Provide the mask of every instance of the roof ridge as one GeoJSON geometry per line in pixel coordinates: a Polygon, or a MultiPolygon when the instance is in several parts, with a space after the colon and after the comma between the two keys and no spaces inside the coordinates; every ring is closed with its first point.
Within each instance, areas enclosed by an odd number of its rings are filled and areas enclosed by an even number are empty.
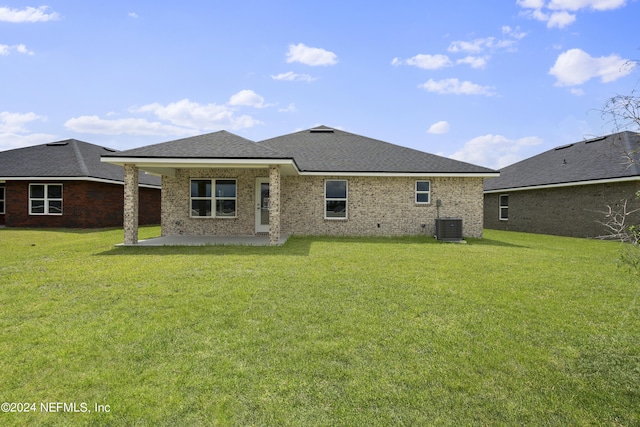
{"type": "Polygon", "coordinates": [[[84,176],[89,176],[89,171],[79,146],[78,145],[78,141],[74,139],[70,139],[69,141],[71,144],[73,148],[75,156],[81,171],[84,176]]]}

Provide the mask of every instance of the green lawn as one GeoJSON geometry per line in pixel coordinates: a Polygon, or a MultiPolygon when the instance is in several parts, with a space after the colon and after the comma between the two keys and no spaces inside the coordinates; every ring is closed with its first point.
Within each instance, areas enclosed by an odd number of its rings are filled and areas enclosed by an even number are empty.
{"type": "MultiPolygon", "coordinates": [[[[47,231],[0,229],[0,401],[17,403],[9,409],[36,411],[28,413],[0,413],[0,425],[217,425],[250,426],[585,425],[640,426],[640,280],[616,263],[621,244],[617,243],[487,230],[484,238],[463,244],[443,244],[428,238],[292,238],[282,247],[237,247],[227,246],[144,248],[113,248],[122,238],[122,230],[94,231],[47,231]]],[[[141,228],[141,238],[158,235],[159,228],[141,228]]]]}

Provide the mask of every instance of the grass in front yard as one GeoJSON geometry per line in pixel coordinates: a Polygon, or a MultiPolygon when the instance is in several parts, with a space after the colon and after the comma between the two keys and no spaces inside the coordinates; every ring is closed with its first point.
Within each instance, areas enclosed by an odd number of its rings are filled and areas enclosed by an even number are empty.
{"type": "MultiPolygon", "coordinates": [[[[425,238],[292,238],[282,247],[208,247],[113,248],[122,238],[122,230],[86,232],[0,229],[0,401],[37,403],[36,413],[0,413],[1,425],[293,425],[640,425],[640,283],[616,264],[620,246],[616,243],[486,230],[485,239],[462,244],[444,244],[425,238]],[[86,403],[89,412],[43,413],[40,402],[86,403]],[[110,411],[95,413],[96,403],[110,411]]],[[[158,234],[158,228],[142,228],[141,239],[158,234]]]]}

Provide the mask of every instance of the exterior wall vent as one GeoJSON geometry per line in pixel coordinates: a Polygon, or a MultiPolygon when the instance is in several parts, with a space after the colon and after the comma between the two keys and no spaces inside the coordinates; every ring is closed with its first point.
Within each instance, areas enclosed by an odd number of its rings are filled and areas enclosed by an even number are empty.
{"type": "Polygon", "coordinates": [[[446,241],[453,241],[455,242],[463,240],[463,235],[462,218],[437,218],[435,221],[435,236],[437,240],[446,241]]]}

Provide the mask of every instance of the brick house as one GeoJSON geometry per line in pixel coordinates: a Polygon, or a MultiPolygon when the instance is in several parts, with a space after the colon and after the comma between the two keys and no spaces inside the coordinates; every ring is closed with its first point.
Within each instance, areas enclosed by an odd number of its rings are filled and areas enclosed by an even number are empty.
{"type": "MultiPolygon", "coordinates": [[[[115,152],[106,148],[73,139],[0,152],[0,224],[9,227],[47,227],[82,228],[123,227],[124,175],[122,168],[101,162],[100,155],[115,152]]],[[[140,189],[140,212],[139,223],[144,224],[160,224],[160,178],[142,174],[137,178],[140,189]]]]}
{"type": "MultiPolygon", "coordinates": [[[[640,203],[635,197],[635,193],[640,190],[640,134],[626,131],[606,136],[561,146],[501,169],[499,177],[485,180],[484,224],[486,228],[578,237],[595,237],[607,235],[608,231],[602,223],[606,221],[605,214],[608,205],[619,210],[626,199],[628,211],[639,208],[640,203]]],[[[640,212],[628,217],[629,224],[640,224],[640,212]]]]}
{"type": "Polygon", "coordinates": [[[433,234],[435,217],[462,217],[465,237],[481,237],[483,226],[483,179],[498,175],[492,170],[354,134],[322,126],[258,142],[254,142],[224,131],[172,141],[117,153],[105,153],[101,161],[125,166],[125,244],[137,244],[136,210],[138,205],[137,186],[133,178],[139,170],[162,175],[162,235],[245,236],[268,233],[271,244],[278,244],[282,235],[396,235],[433,234]]]}

